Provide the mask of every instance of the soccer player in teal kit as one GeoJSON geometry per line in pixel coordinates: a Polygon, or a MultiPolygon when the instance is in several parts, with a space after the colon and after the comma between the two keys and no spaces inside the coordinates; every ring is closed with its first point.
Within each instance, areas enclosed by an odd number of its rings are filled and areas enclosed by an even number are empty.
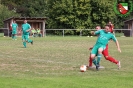
{"type": "Polygon", "coordinates": [[[33,44],[33,40],[30,40],[29,38],[29,34],[31,30],[31,28],[30,24],[27,23],[27,20],[24,20],[24,24],[22,24],[22,39],[24,47],[26,48],[27,46],[26,42],[33,44]]]}
{"type": "Polygon", "coordinates": [[[94,66],[95,64],[97,71],[99,67],[99,65],[97,64],[97,60],[96,62],[95,57],[97,53],[101,55],[103,50],[106,48],[106,44],[107,45],[109,40],[112,39],[116,44],[119,52],[121,52],[118,41],[117,40],[113,34],[111,33],[110,32],[109,26],[107,24],[105,27],[105,30],[99,30],[94,33],[93,31],[94,36],[95,35],[99,35],[99,36],[96,43],[93,48],[91,52],[91,59],[93,60],[94,66]]]}
{"type": "Polygon", "coordinates": [[[12,27],[12,39],[15,40],[16,40],[17,32],[18,26],[15,20],[13,20],[12,27]]]}
{"type": "MultiPolygon", "coordinates": [[[[108,50],[108,44],[107,44],[105,49],[104,49],[102,53],[106,60],[110,60],[109,61],[114,63],[118,65],[118,70],[121,66],[120,63],[121,62],[117,60],[109,55],[108,50]]],[[[89,62],[87,67],[92,68],[93,66],[92,65],[92,61],[90,55],[89,57],[89,62]]],[[[112,34],[113,32],[113,26],[111,22],[109,22],[108,27],[109,25],[110,31],[112,34]]],[[[98,54],[97,57],[97,64],[99,64],[101,57],[102,56],[98,54]]],[[[100,26],[96,26],[96,29],[97,31],[102,29],[101,28],[100,26]]],[[[91,46],[90,51],[92,48],[91,46]]]]}

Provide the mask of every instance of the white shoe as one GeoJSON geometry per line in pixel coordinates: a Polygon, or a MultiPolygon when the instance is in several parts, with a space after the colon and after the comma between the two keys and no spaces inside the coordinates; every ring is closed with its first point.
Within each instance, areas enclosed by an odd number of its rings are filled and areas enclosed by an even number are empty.
{"type": "Polygon", "coordinates": [[[99,66],[99,69],[104,69],[106,67],[102,66],[99,66]]]}
{"type": "MultiPolygon", "coordinates": [[[[88,70],[89,68],[92,69],[97,67],[95,66],[87,66],[88,70]]],[[[106,67],[102,66],[99,66],[100,69],[104,69],[106,67]]]]}
{"type": "Polygon", "coordinates": [[[96,68],[96,66],[91,66],[88,68],[96,68]]]}
{"type": "Polygon", "coordinates": [[[122,68],[121,67],[120,61],[116,64],[118,65],[118,69],[122,68]]]}
{"type": "Polygon", "coordinates": [[[96,66],[86,66],[88,70],[89,69],[96,68],[96,66]]]}

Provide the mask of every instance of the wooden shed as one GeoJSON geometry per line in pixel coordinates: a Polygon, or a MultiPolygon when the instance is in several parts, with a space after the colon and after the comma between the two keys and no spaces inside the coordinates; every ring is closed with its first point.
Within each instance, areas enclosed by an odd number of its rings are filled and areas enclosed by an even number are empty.
{"type": "MultiPolygon", "coordinates": [[[[10,30],[11,28],[10,27],[14,19],[15,21],[16,19],[16,23],[18,24],[18,31],[22,30],[21,29],[22,23],[23,25],[25,18],[27,20],[27,24],[28,22],[31,26],[31,28],[37,29],[37,28],[41,29],[42,36],[46,35],[45,34],[45,23],[47,19],[46,17],[13,17],[9,18],[5,20],[4,21],[4,28],[7,28],[8,29],[8,33],[5,34],[9,34],[6,36],[10,36],[10,30]]],[[[20,32],[19,31],[18,36],[21,36],[22,33],[20,32]]]]}
{"type": "Polygon", "coordinates": [[[133,18],[125,21],[124,20],[124,25],[125,29],[129,29],[127,30],[126,30],[125,34],[129,36],[133,36],[133,18]]]}

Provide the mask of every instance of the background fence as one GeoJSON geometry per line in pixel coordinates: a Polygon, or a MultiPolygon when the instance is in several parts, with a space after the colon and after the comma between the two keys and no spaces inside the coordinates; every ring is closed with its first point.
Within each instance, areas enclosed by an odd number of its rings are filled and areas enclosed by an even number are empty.
{"type": "MultiPolygon", "coordinates": [[[[92,36],[90,32],[93,31],[97,30],[95,29],[46,29],[45,34],[45,36],[64,36],[62,37],[67,36],[92,36]]],[[[128,37],[132,37],[133,33],[133,31],[130,29],[114,29],[114,32],[115,36],[119,37],[124,36],[128,37]]]]}
{"type": "MultiPolygon", "coordinates": [[[[92,36],[90,32],[92,31],[96,31],[96,29],[45,29],[44,37],[45,35],[45,37],[48,36],[64,36],[62,37],[67,36],[92,36]]],[[[116,37],[120,37],[123,36],[128,37],[132,37],[133,35],[133,30],[129,29],[114,29],[114,33],[116,37]]],[[[5,36],[9,36],[10,34],[8,29],[7,28],[5,29],[6,28],[1,28],[0,31],[0,37],[5,36]]]]}

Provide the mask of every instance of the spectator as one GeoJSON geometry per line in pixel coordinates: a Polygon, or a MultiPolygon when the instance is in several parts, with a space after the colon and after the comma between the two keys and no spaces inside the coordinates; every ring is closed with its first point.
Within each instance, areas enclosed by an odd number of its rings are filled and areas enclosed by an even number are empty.
{"type": "Polygon", "coordinates": [[[40,37],[42,37],[41,30],[39,28],[35,31],[37,31],[37,35],[40,37]]]}
{"type": "Polygon", "coordinates": [[[31,31],[32,32],[32,36],[35,37],[36,37],[37,32],[36,31],[33,27],[31,31]]]}

